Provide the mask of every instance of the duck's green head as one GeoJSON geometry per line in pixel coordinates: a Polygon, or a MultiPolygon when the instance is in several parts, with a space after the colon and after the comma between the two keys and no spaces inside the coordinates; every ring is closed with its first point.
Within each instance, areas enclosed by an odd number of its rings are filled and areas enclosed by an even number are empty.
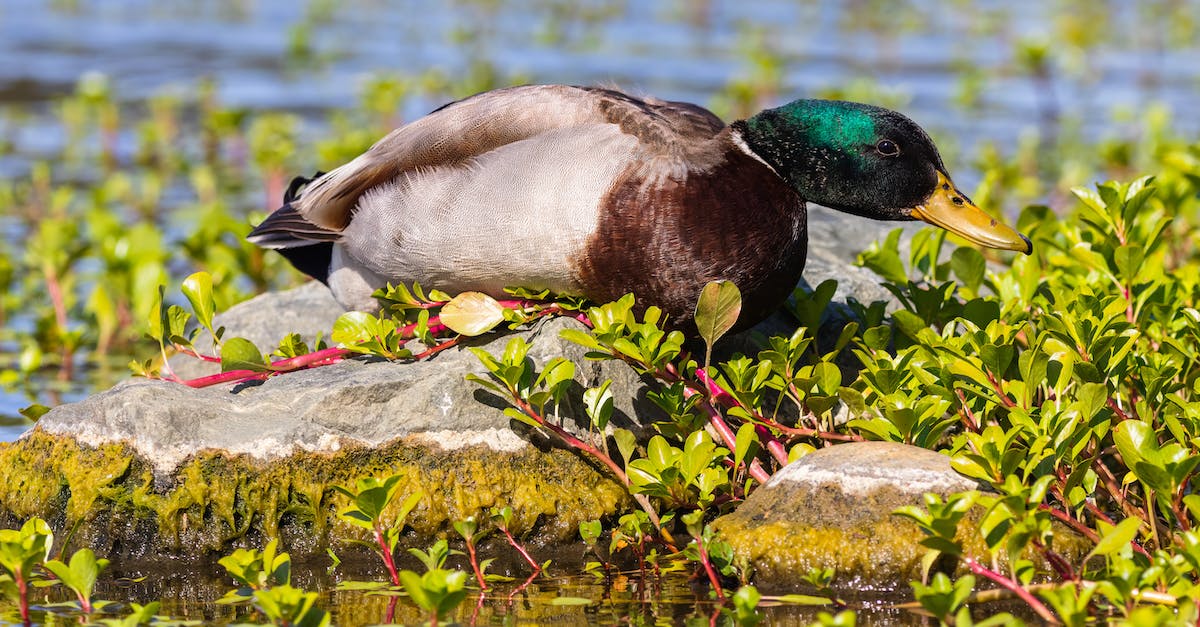
{"type": "Polygon", "coordinates": [[[781,107],[764,111],[734,126],[749,149],[773,167],[795,189],[803,199],[849,213],[885,220],[920,219],[955,233],[975,243],[988,247],[1031,252],[1031,245],[1025,237],[987,215],[955,187],[932,140],[915,122],[895,111],[859,103],[823,100],[798,100],[781,107]]]}

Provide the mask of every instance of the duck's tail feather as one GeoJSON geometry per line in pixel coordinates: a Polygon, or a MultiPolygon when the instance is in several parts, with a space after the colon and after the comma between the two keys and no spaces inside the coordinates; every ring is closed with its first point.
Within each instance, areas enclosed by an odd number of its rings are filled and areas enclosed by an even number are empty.
{"type": "Polygon", "coordinates": [[[292,204],[300,195],[300,190],[313,179],[320,177],[322,173],[318,172],[313,178],[295,177],[284,194],[284,204],[253,229],[246,239],[250,242],[264,248],[275,249],[299,270],[322,282],[327,283],[331,260],[333,243],[339,240],[340,234],[314,224],[303,217],[292,204]]]}
{"type": "Polygon", "coordinates": [[[262,248],[281,249],[309,246],[321,242],[337,242],[340,238],[340,233],[323,228],[308,221],[289,202],[278,209],[252,230],[246,239],[262,248]]]}

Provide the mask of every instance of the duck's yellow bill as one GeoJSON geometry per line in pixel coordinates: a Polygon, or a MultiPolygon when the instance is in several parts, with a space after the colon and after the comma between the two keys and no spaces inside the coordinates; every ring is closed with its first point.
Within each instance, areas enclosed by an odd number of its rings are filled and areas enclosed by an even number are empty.
{"type": "Polygon", "coordinates": [[[947,230],[975,244],[990,248],[1019,251],[1029,255],[1032,251],[1032,244],[1028,238],[982,211],[957,189],[945,174],[939,171],[937,188],[927,200],[910,210],[913,217],[947,230]]]}

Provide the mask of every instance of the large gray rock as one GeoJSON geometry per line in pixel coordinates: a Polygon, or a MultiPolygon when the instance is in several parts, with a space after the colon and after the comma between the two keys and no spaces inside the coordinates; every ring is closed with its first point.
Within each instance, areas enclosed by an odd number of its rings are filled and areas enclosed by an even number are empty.
{"type": "MultiPolygon", "coordinates": [[[[467,373],[488,376],[473,352],[454,348],[423,361],[395,362],[362,357],[245,384],[227,384],[198,389],[159,380],[130,380],[80,402],[55,408],[38,422],[40,432],[68,436],[90,446],[119,442],[127,444],[165,477],[193,454],[208,449],[247,455],[259,461],[273,461],[300,452],[336,452],[348,445],[376,447],[406,435],[447,450],[480,444],[496,451],[515,451],[531,444],[525,427],[514,433],[512,421],[503,414],[504,400],[465,379],[467,373]]],[[[645,387],[635,372],[621,361],[586,361],[584,348],[558,337],[561,329],[583,326],[569,318],[550,319],[518,334],[532,344],[529,355],[539,368],[554,357],[565,356],[577,364],[576,378],[580,386],[557,413],[573,431],[586,431],[580,398],[583,388],[599,385],[604,379],[614,380],[615,425],[636,430],[640,422],[653,415],[653,406],[643,398],[645,387]]],[[[251,321],[278,315],[278,305],[296,302],[295,292],[313,292],[308,286],[282,293],[278,299],[261,296],[231,310],[223,318],[231,333],[243,334],[235,321],[247,313],[251,321]]],[[[500,355],[512,335],[493,335],[476,342],[483,350],[500,355]]]]}

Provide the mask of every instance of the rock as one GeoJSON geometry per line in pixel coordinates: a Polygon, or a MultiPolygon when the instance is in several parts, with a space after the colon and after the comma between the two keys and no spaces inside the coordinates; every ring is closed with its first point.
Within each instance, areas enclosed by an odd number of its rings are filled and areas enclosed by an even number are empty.
{"type": "MultiPolygon", "coordinates": [[[[344,311],[333,298],[328,288],[316,281],[308,281],[300,286],[286,291],[263,293],[214,316],[214,327],[226,327],[226,337],[238,336],[248,339],[265,352],[271,352],[286,333],[298,333],[307,343],[319,336],[328,340],[334,322],[344,311]]],[[[177,354],[169,361],[173,371],[183,379],[195,378],[219,372],[219,365],[177,354]]],[[[211,346],[211,337],[203,331],[194,343],[202,352],[211,346]]]]}
{"type": "Polygon", "coordinates": [[[898,304],[893,295],[881,285],[879,276],[870,270],[852,264],[858,255],[874,242],[883,240],[892,229],[903,228],[906,234],[902,239],[902,255],[908,254],[904,249],[911,235],[927,225],[919,222],[883,222],[869,220],[818,206],[809,206],[809,248],[801,286],[814,288],[824,281],[832,279],[839,283],[833,301],[834,308],[844,316],[848,310],[843,304],[852,298],[866,305],[876,301],[888,302],[893,307],[898,304]]]}
{"type": "MultiPolygon", "coordinates": [[[[78,524],[82,539],[111,556],[160,554],[182,556],[224,551],[231,539],[283,536],[319,552],[335,538],[354,537],[356,532],[336,519],[336,508],[344,501],[331,486],[351,484],[360,477],[405,474],[402,493],[420,490],[426,496],[409,520],[421,543],[449,531],[452,522],[469,515],[485,515],[489,507],[509,505],[516,511],[516,528],[550,544],[574,540],[578,523],[622,511],[629,501],[624,489],[594,462],[556,446],[503,414],[504,401],[463,378],[465,373],[486,374],[475,355],[465,350],[450,350],[422,362],[397,363],[360,358],[268,379],[264,382],[196,389],[165,381],[130,380],[80,402],[55,408],[24,439],[0,449],[0,508],[16,519],[37,515],[70,527],[78,524]]],[[[638,420],[654,411],[635,372],[620,361],[585,361],[583,348],[559,339],[559,330],[579,323],[563,318],[549,320],[519,334],[534,345],[529,356],[539,365],[560,354],[576,361],[579,386],[558,412],[565,427],[587,435],[581,401],[582,389],[613,378],[616,410],[612,424],[640,431],[638,420]]],[[[480,348],[500,354],[511,334],[479,340],[480,348]]],[[[247,304],[258,315],[270,317],[272,299],[257,299],[247,304]]],[[[237,310],[224,316],[231,333],[237,310]]],[[[280,302],[295,302],[295,295],[286,292],[280,302]]]]}
{"type": "MultiPolygon", "coordinates": [[[[714,529],[731,544],[736,555],[753,566],[755,583],[770,591],[795,590],[811,568],[835,568],[838,588],[892,590],[905,586],[907,581],[921,578],[921,560],[927,550],[917,543],[925,536],[915,523],[891,513],[902,505],[923,505],[923,495],[931,492],[942,496],[986,487],[951,470],[949,457],[923,448],[890,442],[862,442],[842,444],[818,450],[782,468],[734,512],[714,521],[714,529]]],[[[976,531],[978,519],[970,515],[961,523],[957,537],[969,553],[982,556],[986,550],[976,531]]],[[[1079,537],[1063,528],[1056,530],[1056,550],[1071,557],[1083,556],[1089,547],[1079,537]]]]}

